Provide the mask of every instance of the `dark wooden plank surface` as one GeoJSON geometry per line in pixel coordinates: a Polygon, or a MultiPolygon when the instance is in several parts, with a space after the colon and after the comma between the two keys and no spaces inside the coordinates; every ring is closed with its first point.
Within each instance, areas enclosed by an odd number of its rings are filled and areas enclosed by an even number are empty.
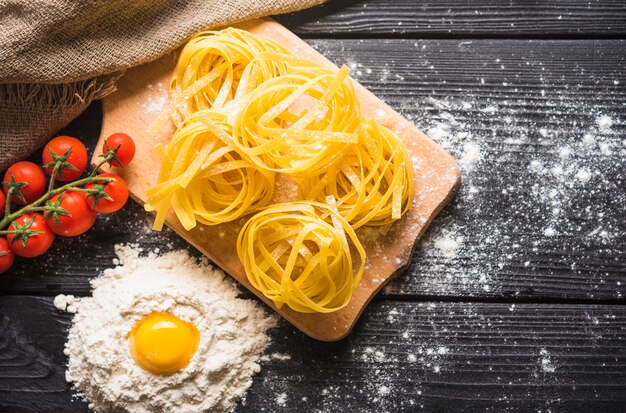
{"type": "MultiPolygon", "coordinates": [[[[554,411],[583,412],[598,411],[622,413],[626,402],[626,306],[518,305],[503,304],[412,302],[385,301],[372,304],[348,339],[338,343],[320,343],[305,336],[283,322],[271,334],[273,341],[268,354],[289,354],[290,360],[269,359],[263,362],[262,371],[255,378],[244,405],[239,406],[237,412],[333,412],[349,406],[349,411],[376,412],[448,411],[452,405],[455,411],[554,411]],[[276,401],[284,393],[286,397],[284,405],[276,401]]],[[[50,297],[3,297],[0,306],[0,411],[86,411],[85,404],[71,400],[71,389],[64,381],[63,346],[70,316],[55,309],[50,297]],[[34,404],[30,391],[41,395],[34,404]]]]}
{"type": "MultiPolygon", "coordinates": [[[[267,359],[238,412],[320,412],[351,411],[374,412],[454,411],[529,412],[625,412],[626,400],[626,131],[626,3],[620,0],[478,1],[474,2],[401,0],[338,1],[278,19],[337,63],[349,63],[354,77],[418,125],[460,160],[464,180],[460,193],[434,222],[407,271],[399,275],[370,306],[348,339],[333,344],[314,342],[283,322],[271,334],[274,341],[268,354],[288,354],[290,360],[267,359]]],[[[149,217],[138,204],[130,203],[118,214],[99,217],[96,226],[85,236],[57,241],[46,257],[19,263],[0,279],[0,411],[87,411],[84,403],[72,399],[72,392],[65,381],[63,346],[71,317],[53,308],[52,296],[61,292],[89,295],[88,280],[113,263],[113,244],[138,241],[146,250],[170,250],[190,247],[172,232],[151,233],[149,217]]],[[[65,131],[93,145],[100,129],[100,106],[97,102],[65,131]]]]}
{"type": "MultiPolygon", "coordinates": [[[[624,301],[626,293],[626,189],[626,147],[623,142],[626,136],[626,42],[616,41],[430,40],[317,40],[309,41],[336,63],[348,62],[353,68],[353,76],[439,141],[461,162],[464,183],[457,197],[435,222],[414,257],[412,266],[391,283],[386,294],[427,297],[476,297],[521,300],[535,299],[608,300],[624,301]],[[437,246],[449,238],[459,242],[455,254],[448,254],[437,246]],[[611,119],[614,125],[604,132],[596,124],[603,115],[611,119]],[[475,149],[480,155],[474,162],[463,161],[475,149]],[[591,173],[588,183],[576,178],[581,171],[591,173]],[[533,171],[535,162],[542,164],[542,171],[533,171]],[[555,175],[553,169],[562,168],[563,174],[555,175]],[[555,236],[544,235],[552,227],[555,236]],[[564,159],[563,150],[573,152],[564,159]]],[[[185,244],[171,232],[151,233],[150,219],[138,205],[128,205],[122,213],[100,218],[95,228],[83,237],[56,242],[51,253],[37,260],[17,263],[12,273],[0,280],[0,290],[9,293],[57,293],[64,290],[86,295],[89,291],[88,278],[112,263],[114,242],[141,242],[152,248],[166,249],[168,243],[179,248],[185,244]]],[[[100,111],[97,105],[70,126],[68,131],[93,143],[100,130],[100,111]]]]}
{"type": "Polygon", "coordinates": [[[384,36],[392,37],[463,36],[467,37],[532,36],[543,38],[550,36],[586,37],[591,36],[618,36],[626,34],[626,4],[621,0],[547,0],[539,1],[517,0],[489,0],[467,1],[445,0],[357,0],[332,1],[306,11],[278,17],[279,21],[300,35],[307,37],[325,37],[331,36],[370,37],[384,36]]]}

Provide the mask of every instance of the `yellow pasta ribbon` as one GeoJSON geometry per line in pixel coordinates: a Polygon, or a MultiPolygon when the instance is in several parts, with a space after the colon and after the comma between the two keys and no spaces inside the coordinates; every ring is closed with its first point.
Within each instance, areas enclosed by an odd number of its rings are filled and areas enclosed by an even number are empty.
{"type": "Polygon", "coordinates": [[[208,31],[200,33],[190,40],[182,50],[173,74],[170,87],[174,101],[184,100],[185,104],[176,108],[183,119],[193,112],[204,109],[218,109],[234,98],[240,84],[244,71],[250,62],[259,54],[265,52],[274,52],[282,54],[290,54],[288,50],[276,42],[240,29],[228,28],[221,31],[208,31]]]}
{"type": "MultiPolygon", "coordinates": [[[[241,96],[254,87],[255,83],[270,77],[267,72],[259,73],[252,71],[253,75],[243,73],[250,63],[255,57],[267,53],[286,55],[291,54],[286,48],[271,40],[240,29],[228,28],[220,31],[205,31],[194,36],[185,46],[180,54],[170,82],[170,104],[150,126],[147,130],[149,134],[155,134],[170,118],[177,127],[181,127],[187,117],[197,111],[205,109],[220,109],[234,101],[236,96],[241,96]]],[[[274,75],[280,74],[280,68],[276,66],[274,75]]]]}
{"type": "Polygon", "coordinates": [[[259,85],[244,99],[242,107],[233,125],[233,135],[236,145],[241,152],[246,154],[260,168],[287,174],[296,177],[302,177],[322,173],[329,167],[340,160],[347,145],[357,144],[360,113],[360,107],[355,95],[353,86],[348,77],[349,69],[344,65],[337,73],[321,67],[317,64],[299,59],[298,66],[290,68],[287,73],[267,80],[259,85]]]}
{"type": "Polygon", "coordinates": [[[359,144],[345,147],[343,160],[329,168],[325,173],[304,179],[299,182],[301,197],[321,202],[328,202],[328,196],[332,196],[336,203],[337,210],[355,229],[364,225],[379,226],[389,225],[406,213],[410,207],[414,194],[414,178],[411,160],[404,144],[392,131],[373,120],[363,120],[359,132],[359,144]]]}
{"type": "Polygon", "coordinates": [[[315,312],[328,313],[340,310],[348,304],[363,273],[366,254],[354,231],[347,221],[326,204],[312,202],[293,202],[270,206],[253,216],[245,225],[239,235],[237,243],[237,252],[251,284],[280,308],[285,304],[296,311],[307,313],[315,312]],[[357,252],[360,262],[358,269],[353,274],[353,263],[348,238],[357,252]],[[332,224],[327,221],[331,220],[341,228],[341,232],[332,224]]]}
{"type": "Polygon", "coordinates": [[[223,113],[205,110],[194,113],[189,117],[183,127],[177,130],[168,146],[160,149],[162,160],[158,183],[147,191],[148,201],[144,209],[157,212],[153,228],[158,230],[162,228],[166,214],[171,206],[184,228],[189,230],[195,227],[198,222],[208,225],[214,225],[235,220],[245,214],[255,211],[268,204],[273,195],[274,179],[274,172],[259,169],[239,154],[232,145],[231,128],[223,113]]]}

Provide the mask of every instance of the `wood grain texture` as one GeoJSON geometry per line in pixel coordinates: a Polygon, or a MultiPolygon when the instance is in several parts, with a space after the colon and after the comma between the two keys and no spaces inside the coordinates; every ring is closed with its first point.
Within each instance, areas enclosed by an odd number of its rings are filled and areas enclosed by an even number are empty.
{"type": "MultiPolygon", "coordinates": [[[[626,78],[623,41],[527,41],[343,40],[320,39],[308,41],[336,63],[352,63],[354,77],[425,131],[441,123],[452,124],[450,118],[461,125],[456,130],[471,135],[464,140],[442,139],[458,160],[464,158],[466,140],[481,148],[481,160],[463,171],[467,183],[450,206],[435,220],[424,245],[418,247],[411,266],[391,283],[388,294],[405,296],[509,298],[513,300],[547,299],[598,300],[622,300],[626,292],[626,256],[624,178],[625,159],[622,142],[626,137],[626,78]],[[602,138],[613,147],[613,155],[581,150],[573,160],[597,172],[588,184],[569,188],[567,182],[556,182],[530,173],[528,167],[534,161],[558,166],[563,145],[577,149],[600,114],[607,114],[614,122],[611,134],[602,138]],[[560,234],[554,237],[543,236],[552,219],[550,197],[537,197],[533,188],[538,183],[559,193],[563,215],[553,223],[560,234]],[[431,244],[450,229],[467,238],[455,256],[446,256],[431,244]],[[612,237],[604,238],[596,228],[607,228],[612,237]]],[[[37,260],[19,262],[0,282],[0,291],[8,293],[32,293],[68,291],[85,294],[89,292],[88,278],[112,263],[114,242],[140,242],[151,248],[184,247],[183,243],[169,232],[148,235],[149,219],[138,206],[128,206],[121,213],[99,218],[95,228],[83,237],[56,242],[51,253],[37,260]],[[91,251],[81,245],[92,245],[91,251]]],[[[101,126],[99,106],[95,105],[67,130],[89,141],[92,149],[101,126]]]]}
{"type": "MultiPolygon", "coordinates": [[[[364,119],[377,118],[381,124],[393,130],[404,143],[415,167],[414,185],[416,189],[409,211],[383,235],[377,230],[375,236],[359,237],[367,254],[363,275],[347,306],[332,313],[303,313],[295,311],[285,305],[279,308],[250,283],[237,254],[237,238],[249,215],[235,221],[213,226],[198,225],[187,231],[171,209],[164,222],[245,287],[263,300],[279,314],[310,336],[325,341],[339,340],[347,335],[369,301],[398,271],[407,266],[416,243],[436,215],[454,195],[460,185],[460,171],[454,159],[412,124],[359,84],[354,82],[354,92],[360,106],[360,114],[364,119]]],[[[136,161],[121,170],[115,169],[127,182],[131,197],[143,205],[148,201],[146,191],[156,184],[161,160],[155,148],[157,144],[167,145],[176,129],[169,123],[153,135],[145,132],[158,116],[144,109],[153,102],[168,99],[167,85],[176,64],[176,52],[143,66],[131,69],[117,83],[117,91],[103,99],[103,124],[100,141],[96,146],[92,164],[100,163],[101,148],[105,139],[113,133],[123,131],[133,136],[136,144],[136,161]]],[[[333,70],[339,69],[295,35],[271,19],[262,19],[243,23],[238,27],[273,40],[300,56],[333,70]]],[[[278,183],[275,199],[298,199],[293,193],[286,193],[285,186],[278,183]]],[[[357,259],[353,259],[355,266],[362,264],[357,259]]]]}
{"type": "Polygon", "coordinates": [[[51,299],[34,299],[30,297],[1,297],[0,302],[0,411],[6,412],[27,411],[52,411],[61,412],[85,410],[85,405],[74,402],[71,398],[72,393],[65,379],[65,358],[63,351],[68,323],[67,317],[60,314],[53,305],[51,299]]]}
{"type": "MultiPolygon", "coordinates": [[[[446,411],[453,404],[456,411],[483,411],[504,412],[545,410],[575,412],[600,411],[622,413],[626,398],[626,306],[525,305],[454,303],[415,303],[390,301],[372,303],[348,339],[337,343],[321,343],[304,336],[283,321],[271,334],[273,342],[267,354],[290,355],[289,361],[270,357],[262,363],[262,371],[255,378],[244,405],[238,407],[237,412],[349,411],[378,412],[446,411]],[[277,403],[282,392],[285,396],[285,404],[277,403]]],[[[62,350],[70,318],[53,307],[50,297],[4,297],[0,302],[0,349],[0,411],[87,411],[84,404],[70,401],[70,388],[63,380],[64,358],[62,350]]]]}
{"type": "Polygon", "coordinates": [[[382,36],[403,37],[444,36],[499,36],[503,37],[518,36],[537,36],[543,38],[550,36],[617,36],[626,34],[626,4],[620,0],[549,0],[533,2],[518,0],[484,0],[464,2],[452,0],[433,1],[411,0],[362,0],[358,1],[342,0],[331,0],[323,5],[297,13],[277,17],[277,20],[301,36],[312,37],[378,37],[382,36]]]}

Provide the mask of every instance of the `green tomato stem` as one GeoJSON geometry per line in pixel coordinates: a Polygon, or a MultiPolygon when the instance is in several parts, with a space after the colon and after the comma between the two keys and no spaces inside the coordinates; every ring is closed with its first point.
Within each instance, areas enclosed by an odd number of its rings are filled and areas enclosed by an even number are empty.
{"type": "Polygon", "coordinates": [[[10,214],[11,201],[12,193],[14,192],[14,188],[12,186],[8,191],[6,195],[5,207],[4,211],[4,215],[5,217],[10,214]]]}
{"type": "Polygon", "coordinates": [[[52,210],[52,208],[45,206],[41,206],[43,207],[32,207],[29,212],[42,212],[52,210]]]}
{"type": "MultiPolygon", "coordinates": [[[[72,188],[67,189],[74,192],[78,192],[89,193],[93,191],[85,188],[81,188],[75,187],[77,188],[72,187],[72,188]]],[[[110,178],[102,178],[97,181],[111,181],[114,179],[110,178]]]]}
{"type": "Polygon", "coordinates": [[[90,175],[90,177],[92,177],[96,175],[102,166],[110,160],[115,154],[116,153],[109,152],[105,158],[98,164],[94,168],[90,175]]]}
{"type": "MultiPolygon", "coordinates": [[[[6,212],[4,217],[0,222],[0,229],[4,228],[11,222],[18,217],[27,213],[45,210],[45,207],[40,207],[40,205],[56,194],[69,190],[80,192],[87,192],[78,186],[81,186],[93,182],[111,182],[115,180],[114,178],[102,178],[94,177],[93,174],[88,177],[75,181],[54,189],[50,190],[37,200],[30,204],[12,213],[9,212],[10,202],[10,197],[13,188],[9,189],[8,194],[6,212]]],[[[0,234],[4,233],[0,230],[0,234]]]]}
{"type": "Polygon", "coordinates": [[[56,162],[54,166],[52,171],[48,188],[48,192],[50,192],[54,187],[56,176],[57,173],[61,164],[60,162],[56,162]]]}

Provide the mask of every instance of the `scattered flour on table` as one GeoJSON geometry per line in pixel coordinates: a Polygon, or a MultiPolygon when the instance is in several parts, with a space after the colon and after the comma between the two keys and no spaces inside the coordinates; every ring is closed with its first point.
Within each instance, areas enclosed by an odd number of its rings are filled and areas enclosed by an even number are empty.
{"type": "Polygon", "coordinates": [[[65,311],[72,314],[76,313],[77,311],[80,300],[80,298],[75,297],[72,295],[67,295],[61,294],[54,297],[53,303],[56,308],[61,311],[65,311]]]}
{"type": "Polygon", "coordinates": [[[462,242],[462,237],[458,236],[454,233],[450,232],[445,232],[441,237],[435,240],[434,246],[443,253],[446,257],[451,257],[455,256],[457,250],[462,242]]]}
{"type": "Polygon", "coordinates": [[[277,353],[273,353],[269,355],[264,355],[259,359],[264,362],[268,362],[271,360],[286,361],[291,360],[291,356],[287,354],[277,353]]]}
{"type": "Polygon", "coordinates": [[[556,371],[556,368],[548,352],[544,347],[540,351],[541,360],[540,361],[542,371],[546,373],[552,373],[556,371]]]}
{"type": "MultiPolygon", "coordinates": [[[[70,311],[70,306],[78,306],[64,351],[69,357],[66,377],[94,411],[146,412],[161,411],[194,412],[200,411],[225,412],[232,411],[251,385],[253,374],[260,372],[259,357],[270,342],[266,331],[276,325],[276,317],[270,316],[254,301],[237,298],[240,292],[236,284],[225,277],[224,273],[211,267],[206,260],[198,261],[183,250],[171,252],[161,256],[151,253],[146,257],[139,257],[141,249],[136,246],[116,246],[119,265],[106,271],[99,277],[91,281],[94,296],[76,300],[71,296],[58,295],[53,302],[60,310],[70,311]],[[200,342],[197,351],[186,368],[172,375],[152,375],[136,365],[128,349],[128,333],[139,320],[153,312],[168,312],[195,325],[200,333],[200,342]]],[[[276,355],[280,360],[288,356],[276,355]]]]}
{"type": "Polygon", "coordinates": [[[287,394],[285,393],[280,393],[276,398],[276,403],[280,406],[285,406],[287,402],[287,394]]]}
{"type": "Polygon", "coordinates": [[[600,130],[605,131],[609,130],[613,125],[613,121],[612,118],[606,115],[600,115],[596,120],[597,125],[600,130]]]}
{"type": "MultiPolygon", "coordinates": [[[[461,98],[425,98],[418,104],[400,108],[402,113],[454,156],[460,167],[463,181],[459,193],[447,208],[435,219],[416,254],[419,287],[412,283],[411,292],[416,288],[428,294],[456,293],[470,295],[496,291],[500,286],[498,279],[502,273],[510,274],[526,267],[529,272],[543,260],[542,251],[556,248],[556,244],[568,240],[570,253],[564,250],[561,265],[572,271],[579,271],[577,261],[582,256],[575,251],[620,249],[618,240],[626,240],[626,230],[620,217],[626,198],[619,171],[625,168],[626,150],[623,141],[625,122],[623,115],[558,96],[545,95],[548,109],[541,120],[529,120],[527,116],[517,115],[530,103],[523,98],[504,100],[468,95],[461,98]],[[617,202],[622,208],[610,207],[617,202]]],[[[524,294],[526,278],[520,278],[519,286],[507,285],[515,295],[524,294]]],[[[388,293],[403,293],[403,283],[392,282],[385,288],[388,293]]],[[[590,287],[595,288],[605,282],[604,278],[616,278],[609,272],[596,274],[597,282],[590,287]]],[[[624,297],[624,287],[615,286],[615,298],[624,297]]]]}
{"type": "Polygon", "coordinates": [[[556,230],[555,232],[554,228],[549,227],[545,229],[544,232],[543,232],[546,237],[552,237],[556,235],[556,230]]]}

